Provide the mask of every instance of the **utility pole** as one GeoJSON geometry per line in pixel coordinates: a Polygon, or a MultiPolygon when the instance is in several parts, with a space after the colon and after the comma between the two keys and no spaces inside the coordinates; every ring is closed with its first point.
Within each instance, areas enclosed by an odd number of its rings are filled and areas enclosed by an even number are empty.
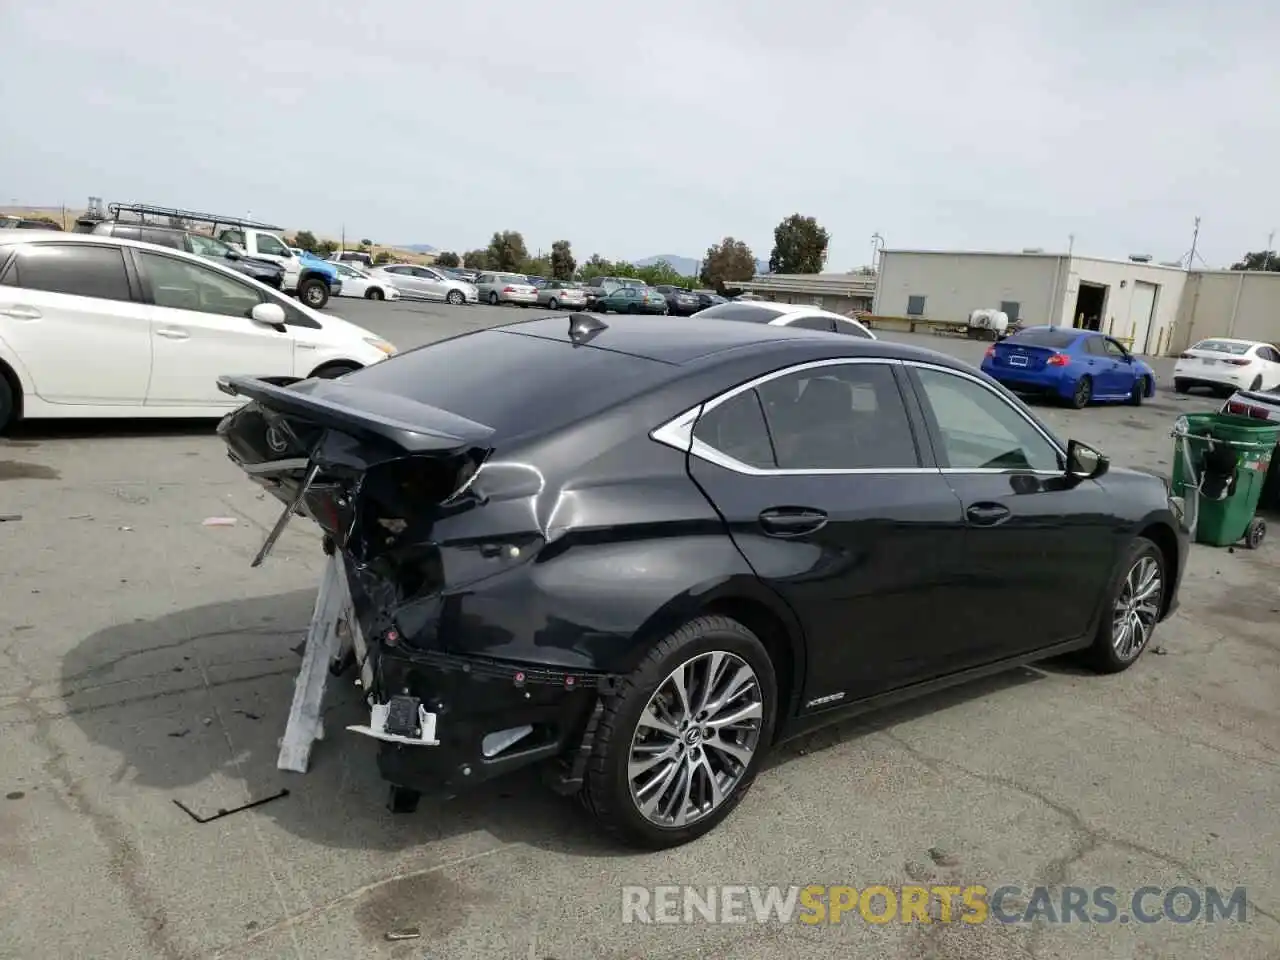
{"type": "Polygon", "coordinates": [[[1193,270],[1198,239],[1198,235],[1201,219],[1198,215],[1194,221],[1194,228],[1191,248],[1188,256],[1187,271],[1193,270]]]}
{"type": "Polygon", "coordinates": [[[1272,247],[1276,230],[1273,229],[1269,235],[1264,254],[1264,260],[1262,268],[1264,272],[1269,270],[1270,259],[1272,251],[1272,247]]]}
{"type": "Polygon", "coordinates": [[[1069,259],[1073,256],[1074,242],[1074,233],[1069,234],[1069,240],[1068,257],[1069,259]]]}

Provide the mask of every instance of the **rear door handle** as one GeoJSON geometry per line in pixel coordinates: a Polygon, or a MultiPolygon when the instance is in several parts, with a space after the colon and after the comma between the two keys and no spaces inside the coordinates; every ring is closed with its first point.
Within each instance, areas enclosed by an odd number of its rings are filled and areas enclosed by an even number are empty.
{"type": "Polygon", "coordinates": [[[41,318],[42,314],[41,311],[33,307],[21,305],[16,305],[10,307],[0,308],[0,315],[6,316],[14,319],[31,320],[41,318]]]}
{"type": "Polygon", "coordinates": [[[781,537],[798,537],[815,532],[827,524],[828,517],[824,511],[807,508],[781,507],[764,510],[759,516],[759,523],[766,533],[781,537]]]}
{"type": "Polygon", "coordinates": [[[1007,520],[1011,515],[1010,509],[1002,504],[990,502],[974,503],[966,509],[966,516],[973,525],[982,526],[995,526],[1007,520]]]}
{"type": "Polygon", "coordinates": [[[176,340],[184,340],[189,339],[189,333],[179,328],[160,328],[156,330],[156,335],[169,339],[176,340]]]}

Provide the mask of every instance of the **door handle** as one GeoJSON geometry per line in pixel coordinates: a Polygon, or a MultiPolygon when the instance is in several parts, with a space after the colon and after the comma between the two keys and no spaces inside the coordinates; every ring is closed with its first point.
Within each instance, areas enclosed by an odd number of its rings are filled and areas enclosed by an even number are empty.
{"type": "Polygon", "coordinates": [[[157,336],[173,340],[184,340],[189,339],[189,333],[179,328],[160,328],[155,331],[157,336]]]}
{"type": "Polygon", "coordinates": [[[39,319],[42,315],[41,311],[33,307],[18,305],[10,307],[0,308],[0,315],[6,316],[15,319],[29,320],[34,319],[39,319]]]}
{"type": "Polygon", "coordinates": [[[971,523],[978,526],[995,526],[1007,520],[1011,515],[1010,509],[1002,504],[989,502],[971,504],[966,511],[966,516],[971,523]]]}
{"type": "Polygon", "coordinates": [[[824,511],[806,508],[772,508],[764,511],[759,515],[759,523],[766,533],[781,537],[798,537],[815,532],[827,524],[828,517],[824,511]]]}

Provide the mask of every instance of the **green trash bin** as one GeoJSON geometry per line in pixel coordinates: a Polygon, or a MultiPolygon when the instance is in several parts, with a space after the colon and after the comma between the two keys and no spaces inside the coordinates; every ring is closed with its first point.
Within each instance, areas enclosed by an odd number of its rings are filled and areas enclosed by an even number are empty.
{"type": "Polygon", "coordinates": [[[1227,546],[1244,539],[1249,547],[1257,547],[1265,535],[1265,523],[1255,516],[1263,486],[1280,433],[1280,426],[1220,412],[1180,416],[1174,427],[1175,448],[1171,484],[1172,495],[1183,497],[1187,505],[1196,542],[1216,546],[1227,546]],[[1211,464],[1234,462],[1234,489],[1221,500],[1204,496],[1203,489],[1211,464]]]}

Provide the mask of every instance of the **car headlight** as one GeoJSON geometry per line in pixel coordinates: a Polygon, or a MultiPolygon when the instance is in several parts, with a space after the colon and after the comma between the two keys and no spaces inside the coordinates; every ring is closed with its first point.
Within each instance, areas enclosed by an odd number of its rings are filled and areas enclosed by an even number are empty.
{"type": "Polygon", "coordinates": [[[380,338],[372,337],[365,337],[363,341],[371,346],[389,356],[397,352],[396,347],[391,343],[380,338]]]}

